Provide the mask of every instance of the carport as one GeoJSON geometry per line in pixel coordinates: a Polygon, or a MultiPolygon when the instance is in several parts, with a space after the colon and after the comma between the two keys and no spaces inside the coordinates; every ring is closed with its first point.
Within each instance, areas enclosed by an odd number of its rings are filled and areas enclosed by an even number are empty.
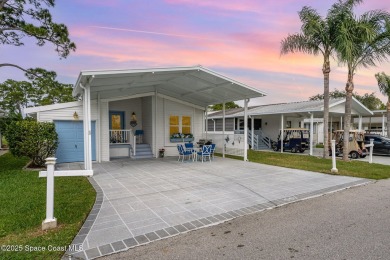
{"type": "MultiPolygon", "coordinates": [[[[211,163],[185,163],[177,162],[175,157],[161,159],[139,160],[133,161],[121,160],[93,165],[95,173],[91,181],[97,191],[97,201],[89,216],[72,244],[74,249],[81,245],[83,250],[79,252],[71,251],[66,253],[85,259],[93,258],[125,250],[140,245],[203,227],[220,223],[242,215],[249,214],[285,204],[353,186],[369,182],[368,180],[350,177],[329,175],[265,165],[223,158],[217,158],[211,163]]],[[[73,169],[83,165],[67,164],[59,164],[62,169],[73,169]]]]}

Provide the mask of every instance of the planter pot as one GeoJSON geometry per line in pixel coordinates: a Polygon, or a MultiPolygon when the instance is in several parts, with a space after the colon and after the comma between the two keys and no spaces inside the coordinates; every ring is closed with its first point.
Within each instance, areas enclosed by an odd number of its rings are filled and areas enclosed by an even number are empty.
{"type": "Polygon", "coordinates": [[[170,138],[170,142],[174,143],[183,142],[190,142],[194,141],[194,138],[170,138]]]}

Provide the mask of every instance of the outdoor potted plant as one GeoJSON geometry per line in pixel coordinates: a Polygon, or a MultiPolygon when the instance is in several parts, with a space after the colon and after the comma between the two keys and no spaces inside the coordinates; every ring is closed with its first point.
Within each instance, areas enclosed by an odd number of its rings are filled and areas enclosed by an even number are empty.
{"type": "Polygon", "coordinates": [[[170,136],[170,142],[190,142],[194,140],[193,134],[189,133],[190,134],[175,133],[170,136]]]}
{"type": "Polygon", "coordinates": [[[159,150],[159,156],[160,158],[164,158],[165,150],[164,148],[160,149],[159,150]]]}

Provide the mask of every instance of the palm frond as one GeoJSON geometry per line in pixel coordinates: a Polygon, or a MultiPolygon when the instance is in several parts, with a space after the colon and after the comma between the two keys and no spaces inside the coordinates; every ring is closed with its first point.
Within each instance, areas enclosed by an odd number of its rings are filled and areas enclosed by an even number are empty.
{"type": "Polygon", "coordinates": [[[382,94],[386,96],[390,99],[390,76],[387,75],[383,72],[375,74],[375,78],[377,79],[379,89],[382,94]]]}
{"type": "Polygon", "coordinates": [[[322,52],[322,50],[319,46],[313,39],[302,34],[294,34],[289,36],[282,40],[281,45],[281,55],[282,55],[290,53],[301,52],[309,54],[318,55],[319,52],[322,52]]]}

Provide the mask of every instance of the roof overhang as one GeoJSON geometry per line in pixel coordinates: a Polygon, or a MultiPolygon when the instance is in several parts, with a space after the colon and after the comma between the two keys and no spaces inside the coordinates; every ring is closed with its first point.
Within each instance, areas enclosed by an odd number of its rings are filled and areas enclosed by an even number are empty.
{"type": "Polygon", "coordinates": [[[96,99],[99,93],[100,99],[114,99],[118,97],[137,95],[144,93],[156,92],[168,96],[203,107],[218,103],[240,100],[265,96],[266,93],[237,81],[200,66],[192,67],[180,67],[162,68],[142,69],[82,71],[78,78],[73,91],[73,96],[82,95],[83,91],[82,87],[89,86],[91,93],[91,99],[96,99]]]}

